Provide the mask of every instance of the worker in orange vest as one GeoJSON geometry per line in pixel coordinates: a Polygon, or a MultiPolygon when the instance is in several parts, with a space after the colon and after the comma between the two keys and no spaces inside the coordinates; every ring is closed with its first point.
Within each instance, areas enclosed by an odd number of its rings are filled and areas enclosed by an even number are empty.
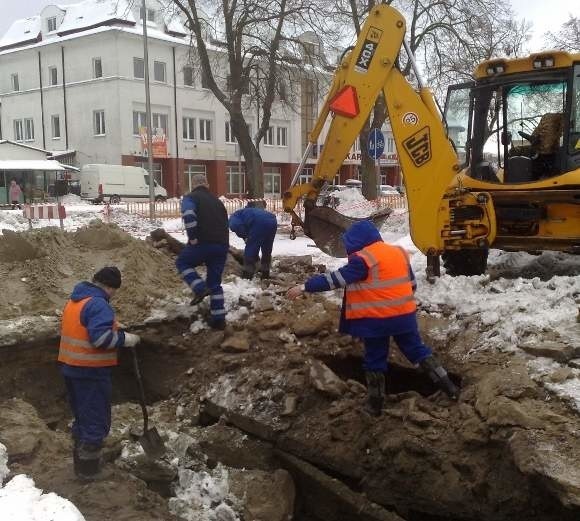
{"type": "Polygon", "coordinates": [[[376,227],[369,221],[365,220],[354,223],[342,237],[348,254],[348,263],[335,271],[311,277],[303,286],[296,286],[288,290],[287,297],[293,300],[305,292],[311,293],[345,288],[341,316],[340,331],[362,339],[365,347],[364,362],[368,393],[367,410],[375,416],[380,416],[384,401],[389,344],[391,335],[402,352],[411,363],[419,365],[441,389],[455,400],[460,392],[439,362],[435,359],[430,348],[424,345],[418,330],[414,293],[416,288],[415,277],[405,249],[385,243],[376,227]]]}
{"type": "Polygon", "coordinates": [[[135,346],[140,340],[139,336],[121,330],[115,319],[115,314],[109,302],[121,285],[121,273],[117,267],[105,267],[95,273],[91,282],[82,282],[76,285],[63,311],[60,345],[58,358],[64,378],[73,415],[72,435],[74,443],[73,456],[75,474],[82,479],[96,479],[101,469],[101,452],[103,441],[109,433],[111,420],[112,367],[117,365],[117,348],[135,346]]]}

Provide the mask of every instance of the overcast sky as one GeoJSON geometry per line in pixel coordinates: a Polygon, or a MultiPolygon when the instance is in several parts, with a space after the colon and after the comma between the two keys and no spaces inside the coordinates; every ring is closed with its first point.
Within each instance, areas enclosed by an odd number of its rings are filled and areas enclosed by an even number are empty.
{"type": "MultiPolygon", "coordinates": [[[[529,46],[531,51],[537,50],[541,48],[543,34],[548,30],[557,31],[562,23],[568,19],[568,13],[578,14],[579,9],[573,7],[575,0],[511,0],[514,10],[522,17],[533,23],[533,36],[529,46]]],[[[0,36],[4,34],[14,20],[33,16],[39,13],[44,6],[52,3],[63,4],[77,3],[78,0],[59,0],[51,2],[50,0],[0,0],[2,4],[2,16],[0,20],[0,36]]]]}

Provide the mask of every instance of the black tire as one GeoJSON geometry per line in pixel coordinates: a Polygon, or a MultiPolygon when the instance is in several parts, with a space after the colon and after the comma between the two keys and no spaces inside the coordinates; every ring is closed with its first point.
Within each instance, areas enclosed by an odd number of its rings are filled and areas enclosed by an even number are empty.
{"type": "Polygon", "coordinates": [[[110,195],[109,202],[111,204],[117,204],[121,202],[121,199],[119,195],[112,195],[111,197],[110,195]]]}
{"type": "Polygon", "coordinates": [[[447,250],[442,255],[443,263],[447,274],[454,276],[464,275],[467,276],[480,275],[485,273],[487,267],[488,249],[474,249],[472,250],[447,250]]]}
{"type": "Polygon", "coordinates": [[[161,202],[166,201],[166,197],[159,195],[155,197],[155,201],[157,202],[161,202]]]}

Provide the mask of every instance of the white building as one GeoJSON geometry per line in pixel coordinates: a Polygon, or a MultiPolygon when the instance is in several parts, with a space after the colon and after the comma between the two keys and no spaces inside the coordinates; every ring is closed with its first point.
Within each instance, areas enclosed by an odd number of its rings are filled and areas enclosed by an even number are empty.
{"type": "MultiPolygon", "coordinates": [[[[44,149],[59,151],[76,151],[76,166],[90,163],[133,164],[146,163],[146,152],[139,132],[145,125],[145,96],[142,31],[140,3],[130,3],[125,0],[86,0],[74,5],[47,5],[38,16],[15,21],[0,41],[0,137],[44,149]]],[[[154,167],[157,180],[174,196],[188,191],[191,173],[206,172],[214,193],[233,195],[245,193],[243,159],[239,160],[237,147],[230,130],[228,114],[210,91],[204,88],[201,73],[190,61],[190,38],[178,18],[169,18],[160,5],[149,0],[147,12],[153,126],[160,136],[160,146],[154,154],[154,167]]],[[[291,110],[278,100],[274,103],[270,131],[260,146],[264,167],[266,196],[278,196],[289,185],[300,160],[307,136],[317,112],[318,96],[305,96],[304,91],[298,99],[314,100],[314,107],[291,110]]],[[[353,164],[361,162],[355,158],[346,162],[345,178],[353,176],[353,164]]],[[[255,131],[258,123],[257,114],[245,117],[255,131]]],[[[219,58],[223,53],[218,46],[211,51],[219,58]]]]}

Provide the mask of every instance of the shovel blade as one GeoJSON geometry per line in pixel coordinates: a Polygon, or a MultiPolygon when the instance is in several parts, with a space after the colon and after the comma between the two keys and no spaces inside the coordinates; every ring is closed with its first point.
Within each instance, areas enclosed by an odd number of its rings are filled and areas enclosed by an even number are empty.
{"type": "Polygon", "coordinates": [[[164,443],[157,429],[153,427],[144,432],[144,434],[139,438],[139,442],[147,456],[153,459],[157,459],[163,456],[166,452],[166,448],[164,443]]]}
{"type": "Polygon", "coordinates": [[[364,220],[371,220],[379,229],[392,212],[392,208],[386,208],[372,214],[368,217],[362,218],[352,217],[344,215],[329,207],[321,206],[307,211],[305,218],[305,232],[315,243],[317,247],[327,254],[338,258],[347,256],[342,239],[342,236],[349,227],[356,222],[364,220]]]}

